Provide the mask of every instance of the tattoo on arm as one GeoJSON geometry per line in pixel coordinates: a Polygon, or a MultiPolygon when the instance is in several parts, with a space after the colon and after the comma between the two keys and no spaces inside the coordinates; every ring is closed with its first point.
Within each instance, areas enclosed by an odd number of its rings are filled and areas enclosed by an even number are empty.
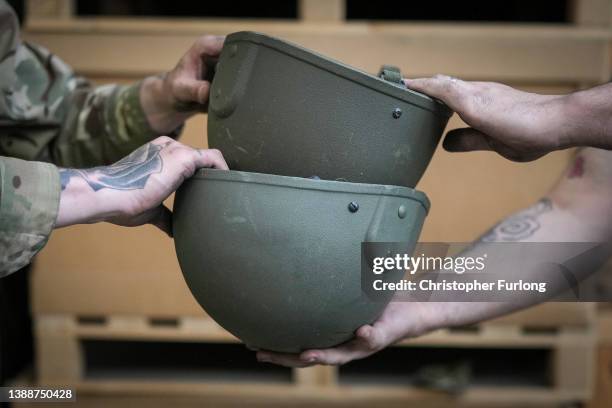
{"type": "Polygon", "coordinates": [[[477,242],[510,242],[523,240],[532,236],[541,226],[539,219],[542,214],[552,211],[553,205],[550,199],[544,198],[532,207],[508,218],[496,225],[479,238],[477,242]]]}
{"type": "Polygon", "coordinates": [[[577,155],[567,176],[567,178],[571,179],[574,178],[580,178],[584,175],[584,170],[585,160],[583,156],[577,155]]]}
{"type": "Polygon", "coordinates": [[[143,189],[147,181],[152,174],[161,172],[163,168],[163,160],[160,153],[165,145],[158,145],[150,143],[139,148],[126,157],[111,165],[82,170],[80,169],[60,169],[60,175],[61,189],[64,190],[73,178],[79,177],[88,183],[89,186],[95,191],[105,188],[119,190],[126,190],[143,189]]]}

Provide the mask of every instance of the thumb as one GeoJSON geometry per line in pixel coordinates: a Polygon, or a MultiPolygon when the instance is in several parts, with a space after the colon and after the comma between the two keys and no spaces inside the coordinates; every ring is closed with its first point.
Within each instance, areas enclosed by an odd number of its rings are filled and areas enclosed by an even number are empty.
{"type": "Polygon", "coordinates": [[[506,144],[483,133],[473,128],[462,128],[453,130],[448,132],[443,143],[443,147],[450,152],[488,151],[494,151],[505,158],[512,161],[521,162],[532,161],[544,155],[548,152],[535,149],[527,150],[521,150],[506,144]]]}
{"type": "Polygon", "coordinates": [[[375,351],[383,348],[388,345],[387,337],[384,328],[380,325],[373,324],[375,325],[365,325],[361,327],[355,332],[356,338],[360,339],[366,343],[368,350],[375,351]]]}
{"type": "Polygon", "coordinates": [[[197,39],[193,45],[191,49],[192,55],[203,56],[201,55],[214,57],[219,55],[221,53],[225,40],[225,36],[220,36],[206,35],[197,39]]]}
{"type": "Polygon", "coordinates": [[[176,98],[183,101],[188,101],[204,105],[208,100],[211,83],[209,81],[186,78],[183,78],[176,86],[176,98]]]}
{"type": "Polygon", "coordinates": [[[494,150],[491,142],[491,138],[485,134],[473,128],[462,128],[449,131],[446,135],[443,144],[444,149],[450,152],[458,152],[481,151],[483,150],[488,151],[494,150]]]}

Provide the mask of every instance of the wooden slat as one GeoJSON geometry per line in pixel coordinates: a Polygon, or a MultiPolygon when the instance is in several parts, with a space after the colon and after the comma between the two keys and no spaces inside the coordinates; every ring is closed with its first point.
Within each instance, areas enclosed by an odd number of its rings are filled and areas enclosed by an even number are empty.
{"type": "Polygon", "coordinates": [[[542,407],[581,400],[583,395],[570,391],[552,391],[544,387],[474,387],[459,396],[452,396],[442,393],[406,386],[348,386],[319,389],[316,393],[309,387],[295,387],[279,385],[257,384],[232,384],[220,383],[202,384],[171,382],[97,381],[77,385],[77,396],[96,395],[141,397],[143,396],[165,398],[174,396],[189,397],[196,397],[211,404],[232,401],[240,406],[276,406],[291,407],[297,406],[320,407],[405,407],[407,403],[417,403],[425,407],[464,407],[477,405],[483,407],[517,407],[542,407]]]}
{"type": "Polygon", "coordinates": [[[577,332],[576,334],[581,340],[572,344],[566,344],[554,350],[553,383],[560,389],[574,391],[577,393],[582,393],[582,399],[590,399],[594,386],[595,363],[596,343],[595,335],[589,339],[581,337],[577,332]]]}
{"type": "Polygon", "coordinates": [[[78,338],[75,333],[75,327],[73,319],[68,316],[46,316],[45,319],[37,319],[35,323],[36,355],[36,359],[37,377],[42,384],[48,381],[56,382],[63,382],[67,384],[73,384],[81,380],[83,372],[83,360],[82,351],[78,338]]]}
{"type": "Polygon", "coordinates": [[[337,368],[330,366],[313,366],[311,367],[294,369],[294,381],[298,386],[309,387],[329,387],[337,385],[337,368]]]}
{"type": "Polygon", "coordinates": [[[61,20],[73,17],[75,9],[74,0],[26,0],[26,6],[25,10],[26,14],[26,20],[45,19],[57,19],[61,20]]]}
{"type": "Polygon", "coordinates": [[[612,347],[612,310],[604,310],[598,312],[598,340],[600,344],[605,346],[612,347]]]}
{"type": "Polygon", "coordinates": [[[302,21],[313,22],[340,22],[345,19],[346,9],[345,11],[346,4],[346,0],[298,0],[299,12],[299,17],[302,21]]]}
{"type": "Polygon", "coordinates": [[[579,345],[585,342],[589,343],[594,341],[595,333],[591,330],[580,331],[580,335],[573,336],[563,335],[565,328],[557,332],[545,333],[537,333],[523,332],[519,328],[511,326],[498,326],[485,324],[483,328],[478,328],[474,331],[454,331],[447,329],[442,329],[426,335],[401,341],[397,346],[442,347],[488,348],[506,348],[510,349],[533,348],[553,348],[563,344],[579,345]]]}
{"type": "Polygon", "coordinates": [[[583,26],[610,27],[612,20],[612,2],[609,0],[573,0],[571,3],[571,19],[575,24],[583,26]]]}
{"type": "MultiPolygon", "coordinates": [[[[212,342],[240,342],[235,337],[226,331],[209,317],[178,317],[176,326],[161,326],[152,324],[151,318],[136,316],[109,316],[99,323],[80,322],[78,318],[68,315],[37,315],[36,319],[44,333],[88,339],[133,339],[159,341],[212,342]]],[[[516,348],[552,347],[567,343],[580,344],[593,341],[595,334],[590,326],[561,326],[552,331],[533,332],[522,330],[533,326],[523,326],[519,323],[515,324],[499,324],[493,321],[480,324],[471,329],[442,329],[421,337],[402,341],[399,345],[405,346],[460,347],[493,347],[516,348]]]]}
{"type": "MultiPolygon", "coordinates": [[[[152,325],[150,319],[138,316],[110,316],[104,324],[79,324],[74,326],[74,335],[80,338],[97,339],[124,339],[160,341],[211,342],[239,342],[236,338],[222,328],[218,324],[208,317],[197,318],[193,317],[185,317],[178,319],[177,327],[168,327],[152,325]]],[[[39,316],[39,320],[44,321],[47,317],[39,316]]]]}
{"type": "Polygon", "coordinates": [[[608,344],[604,344],[599,347],[596,362],[597,369],[596,372],[596,383],[593,398],[587,405],[588,408],[608,408],[612,399],[612,345],[608,344]]]}
{"type": "Polygon", "coordinates": [[[154,20],[142,21],[98,19],[88,20],[76,19],[72,24],[53,21],[39,21],[30,23],[26,32],[27,39],[50,48],[78,70],[86,74],[121,75],[136,77],[166,70],[172,67],[199,34],[225,34],[242,30],[260,31],[292,41],[367,71],[375,72],[383,62],[400,66],[407,76],[430,75],[441,72],[467,79],[493,80],[535,83],[593,83],[607,80],[609,72],[608,31],[562,27],[425,24],[381,24],[355,23],[336,25],[307,23],[301,24],[277,22],[204,20],[178,23],[166,20],[154,20]]]}
{"type": "Polygon", "coordinates": [[[524,327],[534,327],[538,328],[568,326],[581,326],[585,327],[595,324],[596,318],[596,303],[591,303],[550,302],[536,306],[505,316],[492,320],[490,324],[513,324],[520,325],[524,327]]]}

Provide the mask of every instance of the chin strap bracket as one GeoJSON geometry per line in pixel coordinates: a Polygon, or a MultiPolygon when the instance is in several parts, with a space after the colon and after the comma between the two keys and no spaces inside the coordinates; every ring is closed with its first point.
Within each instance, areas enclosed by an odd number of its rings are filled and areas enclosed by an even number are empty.
{"type": "Polygon", "coordinates": [[[398,67],[390,65],[383,65],[378,73],[378,77],[388,82],[405,87],[400,70],[398,67]]]}

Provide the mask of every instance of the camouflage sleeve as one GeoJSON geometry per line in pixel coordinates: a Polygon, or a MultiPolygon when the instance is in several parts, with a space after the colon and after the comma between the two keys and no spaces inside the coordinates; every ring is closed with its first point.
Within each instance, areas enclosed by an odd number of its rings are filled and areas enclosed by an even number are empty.
{"type": "Polygon", "coordinates": [[[118,160],[157,136],[150,126],[140,103],[140,83],[129,86],[110,85],[93,87],[85,80],[75,75],[71,68],[44,48],[24,43],[20,39],[17,19],[13,11],[5,0],[0,0],[0,99],[0,277],[23,266],[45,244],[57,215],[60,187],[55,166],[40,162],[50,162],[65,167],[88,167],[107,164],[118,160]],[[8,158],[8,156],[33,161],[29,162],[8,158]]]}
{"type": "Polygon", "coordinates": [[[72,69],[59,58],[42,47],[22,42],[19,37],[19,27],[13,11],[4,0],[0,0],[0,100],[0,155],[54,163],[64,167],[88,167],[112,163],[159,135],[151,129],[140,102],[140,82],[130,86],[110,85],[93,87],[84,79],[75,75],[72,69]]]}
{"type": "Polygon", "coordinates": [[[0,278],[9,274],[28,264],[33,256],[45,245],[55,222],[59,200],[60,189],[58,172],[55,166],[46,163],[32,162],[6,157],[0,157],[0,278]]]}
{"type": "Polygon", "coordinates": [[[31,45],[20,44],[13,55],[0,62],[0,82],[8,91],[0,105],[0,119],[11,124],[10,132],[0,135],[0,154],[31,160],[52,162],[63,167],[89,167],[113,163],[158,135],[152,130],[140,104],[140,82],[130,86],[110,85],[91,87],[87,81],[74,75],[73,71],[58,58],[43,48],[31,45]]]}

